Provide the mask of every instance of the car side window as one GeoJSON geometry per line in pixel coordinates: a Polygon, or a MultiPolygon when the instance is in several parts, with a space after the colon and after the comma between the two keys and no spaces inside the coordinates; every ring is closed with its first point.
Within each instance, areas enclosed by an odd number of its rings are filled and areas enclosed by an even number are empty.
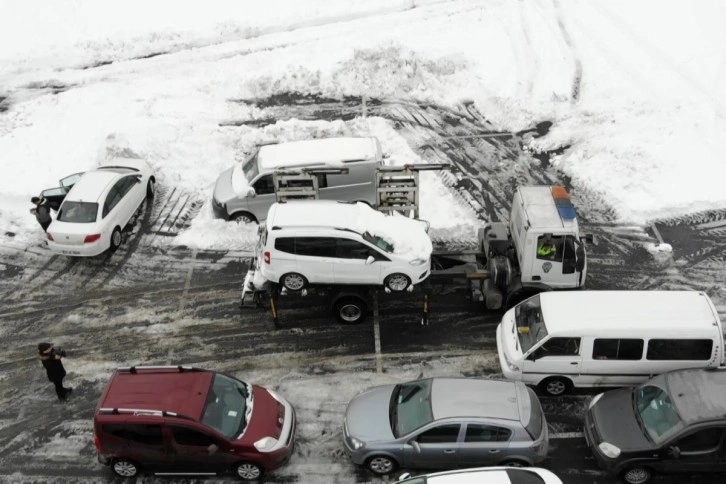
{"type": "Polygon", "coordinates": [[[432,428],[418,435],[416,441],[420,444],[456,443],[457,441],[460,428],[459,423],[454,425],[443,425],[432,428]]]}
{"type": "Polygon", "coordinates": [[[122,439],[131,441],[138,444],[149,445],[163,445],[163,440],[161,426],[153,424],[120,424],[112,425],[103,425],[103,431],[109,434],[122,439]]]}
{"type": "Polygon", "coordinates": [[[102,216],[105,218],[113,209],[120,201],[123,196],[123,192],[122,191],[126,180],[125,178],[116,182],[109,192],[104,203],[102,216]]]}
{"type": "Polygon", "coordinates": [[[282,252],[293,254],[295,253],[295,239],[292,237],[282,237],[275,239],[275,249],[282,252]]]}
{"type": "Polygon", "coordinates": [[[646,357],[649,360],[685,360],[702,361],[711,359],[713,348],[713,341],[709,339],[652,339],[648,341],[648,347],[646,357]]]}
{"type": "Polygon", "coordinates": [[[701,453],[716,450],[719,446],[723,437],[724,429],[722,428],[708,428],[693,433],[678,440],[674,445],[677,446],[682,454],[687,453],[701,453]]]}
{"type": "Polygon", "coordinates": [[[607,360],[611,359],[620,360],[640,360],[643,355],[644,340],[640,339],[594,339],[592,358],[599,360],[607,360]]]}
{"type": "Polygon", "coordinates": [[[272,174],[268,174],[261,177],[253,184],[253,188],[254,188],[257,195],[266,194],[270,194],[274,193],[274,183],[272,174]]]}
{"type": "Polygon", "coordinates": [[[366,260],[373,251],[365,245],[352,239],[337,238],[336,241],[337,250],[336,251],[336,257],[347,259],[359,259],[366,260]]]}
{"type": "Polygon", "coordinates": [[[465,437],[465,442],[469,443],[480,442],[504,442],[508,441],[511,435],[511,430],[505,428],[480,424],[468,424],[467,427],[465,437]]]}
{"type": "Polygon", "coordinates": [[[336,240],[331,237],[297,237],[295,240],[295,253],[298,255],[320,257],[335,257],[336,253],[336,240]]]}
{"type": "Polygon", "coordinates": [[[216,438],[210,435],[195,429],[188,427],[173,425],[169,425],[175,442],[180,445],[206,447],[219,444],[216,438]]]}
{"type": "Polygon", "coordinates": [[[535,356],[538,358],[546,356],[572,356],[579,355],[580,343],[580,338],[555,337],[548,340],[540,347],[535,352],[535,356]]]}

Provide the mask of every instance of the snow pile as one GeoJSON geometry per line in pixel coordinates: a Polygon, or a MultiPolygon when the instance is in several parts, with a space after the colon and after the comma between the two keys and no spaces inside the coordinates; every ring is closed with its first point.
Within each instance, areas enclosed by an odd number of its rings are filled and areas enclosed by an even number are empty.
{"type": "Polygon", "coordinates": [[[433,250],[431,239],[426,232],[427,225],[421,221],[409,218],[396,213],[392,215],[386,215],[373,209],[366,204],[357,203],[359,214],[356,223],[359,233],[367,232],[372,235],[380,237],[393,246],[393,253],[407,258],[428,260],[433,250]]]}

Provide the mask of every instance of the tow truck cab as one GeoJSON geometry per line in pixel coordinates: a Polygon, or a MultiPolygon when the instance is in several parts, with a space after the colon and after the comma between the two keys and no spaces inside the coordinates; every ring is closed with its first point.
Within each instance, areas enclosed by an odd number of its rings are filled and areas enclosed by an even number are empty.
{"type": "Polygon", "coordinates": [[[532,187],[519,187],[514,194],[509,221],[489,223],[478,232],[482,251],[486,258],[489,277],[483,284],[488,309],[498,309],[503,303],[506,309],[539,292],[555,289],[571,289],[584,287],[587,269],[585,240],[592,242],[592,236],[581,237],[574,207],[565,188],[561,186],[536,186],[532,187]]]}

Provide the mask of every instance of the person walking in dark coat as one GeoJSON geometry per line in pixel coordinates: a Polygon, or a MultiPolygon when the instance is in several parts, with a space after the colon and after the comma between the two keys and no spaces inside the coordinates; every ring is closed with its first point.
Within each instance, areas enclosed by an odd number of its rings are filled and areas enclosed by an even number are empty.
{"type": "Polygon", "coordinates": [[[50,213],[50,204],[45,198],[41,197],[32,197],[31,202],[37,206],[31,210],[35,215],[37,220],[45,232],[53,220],[52,219],[50,213]]]}
{"type": "Polygon", "coordinates": [[[63,388],[63,378],[67,375],[61,360],[65,355],[65,351],[59,348],[56,350],[52,343],[43,342],[38,345],[39,358],[46,370],[48,378],[55,386],[56,393],[60,401],[65,401],[68,395],[72,392],[72,388],[63,388]]]}

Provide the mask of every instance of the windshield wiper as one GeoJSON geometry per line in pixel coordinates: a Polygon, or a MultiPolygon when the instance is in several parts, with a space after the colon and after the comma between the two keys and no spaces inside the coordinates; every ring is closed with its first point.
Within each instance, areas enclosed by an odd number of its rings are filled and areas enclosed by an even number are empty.
{"type": "Polygon", "coordinates": [[[637,407],[636,400],[637,390],[633,390],[631,396],[632,405],[636,421],[642,433],[649,442],[654,443],[654,442],[649,435],[641,418],[639,414],[638,405],[637,407]]]}

